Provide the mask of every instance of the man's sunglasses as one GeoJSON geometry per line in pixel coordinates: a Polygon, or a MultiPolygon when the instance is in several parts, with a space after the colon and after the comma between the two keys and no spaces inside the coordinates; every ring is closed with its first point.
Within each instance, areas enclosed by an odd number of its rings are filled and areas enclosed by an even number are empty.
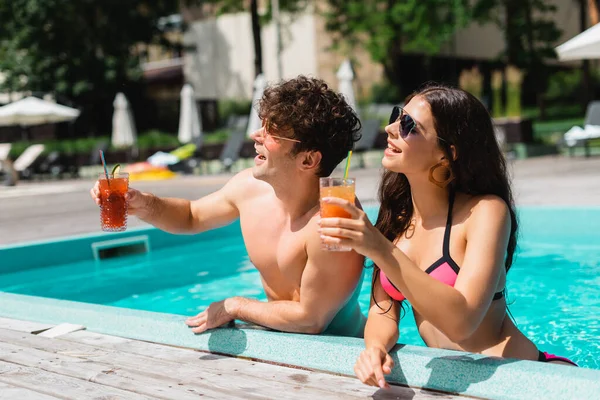
{"type": "Polygon", "coordinates": [[[263,119],[262,124],[263,132],[263,136],[270,136],[270,137],[282,140],[298,143],[302,143],[301,141],[297,139],[274,135],[268,132],[268,127],[264,126],[267,125],[263,119]]]}
{"type": "Polygon", "coordinates": [[[398,106],[394,106],[391,114],[389,120],[389,125],[399,121],[400,123],[400,135],[402,139],[406,139],[409,134],[416,134],[413,129],[416,127],[416,123],[413,118],[400,107],[398,106]]]}

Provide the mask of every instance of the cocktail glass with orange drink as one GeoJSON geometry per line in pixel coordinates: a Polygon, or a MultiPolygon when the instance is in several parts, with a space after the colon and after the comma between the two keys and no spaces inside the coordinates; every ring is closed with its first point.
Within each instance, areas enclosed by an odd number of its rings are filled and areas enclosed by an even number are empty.
{"type": "Polygon", "coordinates": [[[127,227],[127,217],[128,213],[127,206],[127,201],[125,197],[128,190],[129,174],[113,171],[113,173],[107,176],[105,173],[99,173],[98,178],[99,182],[100,200],[101,198],[100,210],[101,230],[108,232],[116,232],[125,231],[127,227]]]}
{"type": "MultiPolygon", "coordinates": [[[[354,204],[355,199],[355,178],[343,178],[325,177],[320,179],[320,199],[327,197],[331,197],[342,198],[354,204]]],[[[344,218],[349,218],[352,216],[341,207],[320,201],[320,214],[321,218],[337,217],[344,218]]],[[[331,244],[323,244],[323,249],[331,251],[351,251],[350,247],[331,244]]]]}

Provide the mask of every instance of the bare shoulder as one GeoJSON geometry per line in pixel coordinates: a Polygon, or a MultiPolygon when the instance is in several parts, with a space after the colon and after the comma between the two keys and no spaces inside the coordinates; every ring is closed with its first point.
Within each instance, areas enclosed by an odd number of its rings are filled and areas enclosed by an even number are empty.
{"type": "Polygon", "coordinates": [[[501,198],[495,195],[482,195],[478,196],[471,196],[466,205],[469,211],[469,215],[467,219],[467,225],[492,224],[497,225],[510,224],[510,212],[508,204],[501,198]]]}
{"type": "Polygon", "coordinates": [[[225,195],[230,199],[234,201],[240,201],[246,199],[248,199],[265,192],[270,186],[264,182],[258,180],[253,176],[251,167],[238,173],[229,180],[222,189],[224,195],[225,195]]]}

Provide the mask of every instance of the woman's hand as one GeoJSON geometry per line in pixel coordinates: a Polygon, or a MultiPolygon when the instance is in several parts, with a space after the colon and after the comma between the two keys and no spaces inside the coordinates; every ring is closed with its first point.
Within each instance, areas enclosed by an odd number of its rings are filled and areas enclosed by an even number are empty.
{"type": "Polygon", "coordinates": [[[325,197],[321,201],[334,205],[339,206],[350,214],[351,218],[322,218],[319,222],[320,227],[319,232],[323,243],[347,246],[353,249],[357,252],[370,258],[372,253],[382,249],[385,242],[389,242],[372,224],[365,213],[347,200],[333,197],[325,197]]]}
{"type": "Polygon", "coordinates": [[[359,380],[368,385],[379,387],[383,389],[389,388],[389,386],[385,380],[384,374],[390,374],[394,365],[393,361],[389,354],[382,348],[378,347],[371,347],[364,350],[360,355],[354,367],[354,371],[359,380]]]}

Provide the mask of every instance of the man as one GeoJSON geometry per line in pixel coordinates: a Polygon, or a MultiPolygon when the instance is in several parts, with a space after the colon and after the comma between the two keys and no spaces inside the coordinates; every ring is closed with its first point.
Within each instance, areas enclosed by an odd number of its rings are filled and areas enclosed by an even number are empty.
{"type": "MultiPolygon", "coordinates": [[[[253,168],[238,173],[221,190],[194,201],[158,197],[132,189],[127,193],[130,213],[163,230],[174,233],[197,233],[222,226],[239,218],[245,243],[250,260],[259,271],[268,302],[238,297],[232,297],[212,304],[204,311],[185,321],[197,333],[221,326],[237,319],[282,331],[315,334],[323,332],[334,334],[363,337],[364,319],[357,301],[364,258],[355,252],[331,252],[322,249],[319,231],[319,177],[328,176],[358,140],[359,120],[342,96],[329,89],[324,81],[301,76],[266,89],[260,103],[259,115],[264,125],[252,134],[257,154],[253,168]]],[[[99,205],[97,185],[90,193],[99,205]]]]}

